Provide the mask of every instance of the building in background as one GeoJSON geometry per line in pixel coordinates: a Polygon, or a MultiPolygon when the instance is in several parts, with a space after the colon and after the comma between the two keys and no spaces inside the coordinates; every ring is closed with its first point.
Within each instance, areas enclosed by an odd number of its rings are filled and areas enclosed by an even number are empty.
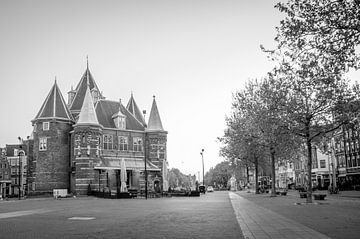
{"type": "Polygon", "coordinates": [[[289,160],[282,160],[284,161],[280,161],[275,164],[276,180],[276,181],[275,185],[279,188],[286,188],[284,189],[291,188],[295,183],[295,176],[294,163],[289,160]]]}
{"type": "Polygon", "coordinates": [[[335,134],[333,146],[335,161],[336,164],[334,164],[335,170],[334,170],[337,175],[338,181],[338,186],[340,190],[360,190],[360,148],[359,144],[360,136],[359,132],[358,125],[346,125],[340,130],[335,134]]]}
{"type": "Polygon", "coordinates": [[[11,195],[12,194],[11,187],[11,172],[10,165],[6,157],[6,149],[4,148],[0,148],[0,154],[1,152],[0,159],[0,199],[3,199],[11,195]]]}

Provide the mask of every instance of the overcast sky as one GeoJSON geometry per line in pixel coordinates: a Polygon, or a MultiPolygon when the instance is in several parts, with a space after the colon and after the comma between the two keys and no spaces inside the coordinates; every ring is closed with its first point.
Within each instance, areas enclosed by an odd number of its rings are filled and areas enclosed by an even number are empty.
{"type": "Polygon", "coordinates": [[[272,64],[260,50],[260,43],[271,49],[274,45],[275,28],[283,16],[273,6],[278,1],[268,0],[176,0],[154,1],[150,0],[136,1],[39,1],[0,1],[0,104],[2,113],[0,119],[0,146],[10,143],[17,143],[17,136],[25,138],[32,133],[31,121],[39,110],[54,82],[55,76],[65,99],[70,88],[78,83],[86,68],[86,56],[89,55],[89,66],[96,82],[106,98],[112,100],[122,100],[126,104],[132,91],[139,107],[150,112],[153,94],[155,94],[163,125],[168,132],[168,158],[170,166],[178,168],[185,173],[197,174],[202,168],[200,152],[204,148],[205,171],[223,160],[219,155],[219,144],[216,139],[224,134],[225,116],[230,113],[232,93],[241,88],[249,78],[262,77],[272,68],[272,64]]]}

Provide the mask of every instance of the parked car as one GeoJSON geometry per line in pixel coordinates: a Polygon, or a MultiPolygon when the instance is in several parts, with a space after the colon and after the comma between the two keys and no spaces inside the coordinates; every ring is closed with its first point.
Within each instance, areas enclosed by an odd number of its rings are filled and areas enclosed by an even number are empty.
{"type": "Polygon", "coordinates": [[[207,188],[207,192],[214,192],[214,188],[212,186],[208,186],[207,188]]]}

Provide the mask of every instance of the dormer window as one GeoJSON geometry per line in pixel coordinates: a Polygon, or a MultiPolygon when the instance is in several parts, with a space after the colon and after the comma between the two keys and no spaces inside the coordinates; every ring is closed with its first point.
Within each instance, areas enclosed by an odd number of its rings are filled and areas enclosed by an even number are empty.
{"type": "Polygon", "coordinates": [[[119,112],[114,118],[115,127],[119,129],[126,129],[126,117],[119,112]]]}

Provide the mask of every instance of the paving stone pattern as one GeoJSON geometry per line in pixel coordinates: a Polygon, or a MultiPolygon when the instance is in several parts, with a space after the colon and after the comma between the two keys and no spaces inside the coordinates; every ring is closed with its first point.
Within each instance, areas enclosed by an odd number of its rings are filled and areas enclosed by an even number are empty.
{"type": "Polygon", "coordinates": [[[290,219],[284,217],[263,207],[259,206],[248,200],[232,192],[229,193],[229,194],[235,213],[237,219],[243,233],[245,239],[266,239],[264,238],[285,239],[303,239],[308,238],[327,239],[329,237],[299,223],[290,219]]]}

